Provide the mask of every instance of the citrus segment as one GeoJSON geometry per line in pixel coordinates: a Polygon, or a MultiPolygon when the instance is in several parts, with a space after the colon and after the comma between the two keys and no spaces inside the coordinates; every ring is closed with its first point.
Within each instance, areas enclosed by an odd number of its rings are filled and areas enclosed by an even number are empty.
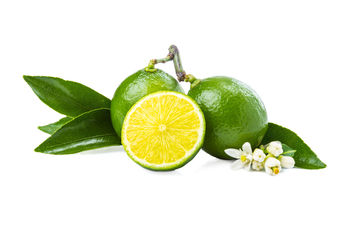
{"type": "Polygon", "coordinates": [[[197,104],[189,97],[177,92],[169,91],[161,91],[149,95],[143,98],[132,107],[127,114],[124,121],[122,131],[122,143],[126,151],[133,160],[144,167],[155,170],[170,170],[181,167],[194,157],[201,147],[203,142],[205,130],[205,121],[202,112],[197,104]]]}

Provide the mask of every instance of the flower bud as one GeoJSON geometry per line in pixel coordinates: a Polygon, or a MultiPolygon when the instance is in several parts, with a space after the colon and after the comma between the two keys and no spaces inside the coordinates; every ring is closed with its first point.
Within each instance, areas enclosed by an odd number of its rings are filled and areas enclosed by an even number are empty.
{"type": "Polygon", "coordinates": [[[276,157],[277,157],[281,154],[283,153],[282,145],[281,142],[277,141],[274,141],[269,143],[266,149],[268,153],[269,153],[273,155],[276,157]]]}
{"type": "Polygon", "coordinates": [[[273,157],[268,157],[266,160],[264,165],[265,169],[266,172],[271,175],[277,175],[281,170],[281,164],[279,160],[273,157]]]}
{"type": "Polygon", "coordinates": [[[253,159],[258,162],[262,162],[264,161],[266,156],[263,151],[263,150],[256,148],[253,153],[253,159]]]}
{"type": "Polygon", "coordinates": [[[252,169],[258,171],[260,171],[264,169],[264,165],[263,162],[260,162],[253,160],[252,165],[252,169]]]}
{"type": "Polygon", "coordinates": [[[280,160],[281,164],[282,167],[285,168],[293,168],[295,164],[295,162],[293,158],[294,157],[286,156],[280,156],[278,159],[280,160]]]}

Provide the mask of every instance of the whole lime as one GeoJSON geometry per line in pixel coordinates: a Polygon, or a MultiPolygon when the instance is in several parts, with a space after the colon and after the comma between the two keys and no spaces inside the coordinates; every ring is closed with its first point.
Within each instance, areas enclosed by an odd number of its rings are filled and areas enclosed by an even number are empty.
{"type": "Polygon", "coordinates": [[[163,71],[158,69],[154,72],[149,72],[144,69],[142,69],[126,78],[118,87],[115,92],[111,104],[111,118],[113,126],[117,134],[121,137],[121,132],[124,119],[127,113],[132,106],[139,100],[143,97],[149,94],[157,91],[166,90],[170,90],[185,93],[175,78],[163,71]]]}
{"type": "Polygon", "coordinates": [[[194,99],[198,103],[204,114],[206,121],[206,131],[205,140],[203,146],[204,151],[216,157],[224,159],[232,159],[223,151],[228,148],[241,148],[245,142],[250,142],[253,148],[258,146],[267,130],[268,121],[265,106],[255,91],[245,84],[233,78],[220,76],[203,79],[189,90],[188,95],[194,99]]]}

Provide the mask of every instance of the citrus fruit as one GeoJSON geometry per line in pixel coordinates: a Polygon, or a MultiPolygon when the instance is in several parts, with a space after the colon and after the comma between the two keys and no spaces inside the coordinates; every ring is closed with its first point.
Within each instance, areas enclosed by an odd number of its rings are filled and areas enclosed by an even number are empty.
{"type": "Polygon", "coordinates": [[[258,146],[267,130],[268,126],[267,114],[264,104],[254,90],[245,84],[233,78],[227,77],[219,76],[204,79],[190,89],[188,95],[196,101],[205,115],[206,123],[206,136],[203,146],[203,150],[216,157],[224,159],[232,159],[223,151],[228,148],[241,148],[245,142],[250,142],[253,148],[258,146]]]}
{"type": "Polygon", "coordinates": [[[111,118],[113,126],[117,134],[121,137],[121,131],[124,118],[129,109],[140,99],[148,94],[158,91],[163,90],[169,90],[181,92],[183,93],[183,91],[177,80],[170,75],[159,69],[154,72],[149,72],[143,69],[131,75],[124,80],[115,91],[114,96],[112,100],[111,107],[111,118]]]}
{"type": "Polygon", "coordinates": [[[183,94],[172,91],[160,91],[146,96],[137,102],[128,112],[124,120],[121,137],[124,148],[127,153],[135,162],[144,167],[149,169],[162,171],[167,170],[172,170],[183,166],[193,158],[197,154],[203,143],[205,132],[205,118],[200,108],[193,99],[183,94]]]}

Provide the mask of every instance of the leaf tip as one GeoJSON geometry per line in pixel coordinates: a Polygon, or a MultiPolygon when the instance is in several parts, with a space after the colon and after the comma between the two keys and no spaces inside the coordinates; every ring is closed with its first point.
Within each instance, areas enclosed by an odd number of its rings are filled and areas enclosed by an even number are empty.
{"type": "Polygon", "coordinates": [[[27,75],[23,75],[23,79],[26,81],[30,80],[31,76],[27,75]]]}
{"type": "Polygon", "coordinates": [[[41,131],[45,133],[49,133],[50,134],[46,128],[45,126],[38,126],[37,128],[41,131]]]}
{"type": "Polygon", "coordinates": [[[33,84],[33,78],[35,77],[27,75],[23,75],[23,78],[31,88],[33,84]]]}
{"type": "Polygon", "coordinates": [[[45,148],[44,150],[42,146],[43,144],[44,143],[41,144],[34,149],[34,152],[42,153],[46,153],[45,150],[45,148]]]}

